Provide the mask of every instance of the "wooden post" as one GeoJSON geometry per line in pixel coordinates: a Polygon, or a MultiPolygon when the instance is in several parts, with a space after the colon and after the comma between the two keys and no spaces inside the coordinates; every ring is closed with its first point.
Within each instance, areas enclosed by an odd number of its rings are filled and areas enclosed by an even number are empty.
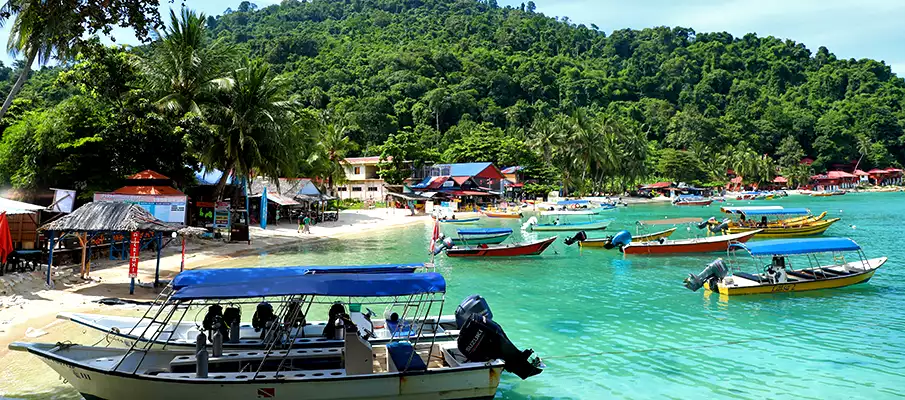
{"type": "Polygon", "coordinates": [[[88,271],[86,266],[87,248],[87,232],[85,232],[76,235],[82,247],[81,263],[80,274],[82,279],[87,279],[88,271]]]}
{"type": "Polygon", "coordinates": [[[50,231],[49,240],[48,266],[46,278],[46,283],[48,286],[52,286],[51,272],[53,259],[53,253],[55,242],[54,244],[55,238],[55,231],[50,231]]]}
{"type": "Polygon", "coordinates": [[[162,242],[162,238],[163,232],[157,232],[156,236],[156,240],[157,248],[156,250],[157,256],[155,274],[154,287],[156,288],[159,284],[160,266],[160,262],[162,242]]]}

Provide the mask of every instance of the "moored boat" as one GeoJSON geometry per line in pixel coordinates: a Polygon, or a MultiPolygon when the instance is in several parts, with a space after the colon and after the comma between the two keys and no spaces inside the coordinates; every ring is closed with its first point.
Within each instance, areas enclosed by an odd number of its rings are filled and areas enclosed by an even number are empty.
{"type": "Polygon", "coordinates": [[[709,206],[713,201],[713,199],[707,198],[701,196],[689,195],[679,195],[672,203],[673,205],[678,206],[709,206]]]}
{"type": "MultiPolygon", "coordinates": [[[[298,348],[293,345],[302,332],[294,328],[302,307],[287,307],[261,332],[266,342],[262,350],[223,350],[220,344],[222,336],[217,327],[212,330],[212,345],[208,349],[206,334],[199,334],[197,350],[153,350],[148,343],[136,343],[128,348],[85,346],[68,343],[12,343],[9,348],[35,355],[58,373],[86,399],[114,399],[211,398],[222,399],[273,398],[364,399],[387,398],[429,398],[448,399],[493,397],[504,369],[524,379],[542,372],[543,365],[538,358],[531,360],[532,350],[520,351],[507,339],[500,326],[493,321],[489,308],[482,308],[469,298],[457,310],[456,318],[462,335],[455,342],[437,343],[432,340],[394,340],[385,345],[373,345],[364,340],[347,314],[332,305],[326,331],[343,341],[342,348],[298,348]]],[[[439,273],[416,274],[332,274],[293,276],[280,279],[260,279],[221,285],[190,285],[174,291],[165,307],[147,318],[162,326],[183,314],[186,304],[217,306],[222,302],[278,297],[300,299],[310,296],[353,299],[399,297],[416,302],[404,310],[415,320],[424,320],[432,310],[441,309],[447,285],[439,273]]]]}
{"type": "Polygon", "coordinates": [[[580,231],[601,230],[605,229],[610,221],[593,220],[585,222],[574,222],[566,223],[555,220],[551,223],[539,224],[536,217],[531,217],[523,226],[523,230],[536,231],[580,231]]]}
{"type": "Polygon", "coordinates": [[[648,255],[663,254],[694,253],[704,253],[726,251],[732,242],[746,242],[760,231],[756,230],[755,231],[724,235],[712,236],[701,238],[639,242],[632,241],[621,248],[624,254],[644,254],[648,255]]]}
{"type": "Polygon", "coordinates": [[[499,211],[484,211],[482,214],[490,218],[499,218],[518,219],[523,215],[519,212],[515,212],[507,211],[503,212],[499,211]]]}
{"type": "Polygon", "coordinates": [[[721,211],[737,217],[737,220],[731,222],[725,230],[729,233],[741,233],[759,230],[758,237],[773,238],[812,236],[822,234],[841,218],[824,219],[825,213],[813,218],[810,210],[803,208],[765,208],[761,209],[745,207],[724,207],[721,211]],[[754,220],[759,217],[759,221],[754,220]]]}
{"type": "MultiPolygon", "coordinates": [[[[653,241],[669,237],[678,229],[676,227],[652,233],[635,236],[632,239],[640,242],[653,241]]],[[[612,237],[602,238],[587,239],[579,242],[579,247],[607,247],[612,241],[612,237]]]]}
{"type": "Polygon", "coordinates": [[[443,224],[472,224],[476,223],[480,221],[480,217],[473,217],[475,218],[457,219],[453,218],[445,219],[439,219],[438,221],[443,224]]]}
{"type": "Polygon", "coordinates": [[[480,228],[478,229],[458,229],[457,231],[458,237],[451,238],[453,245],[457,246],[470,245],[493,244],[500,244],[512,235],[513,230],[509,228],[480,228]]]}
{"type": "Polygon", "coordinates": [[[540,255],[558,238],[554,236],[546,239],[525,243],[521,243],[505,245],[486,245],[446,248],[446,254],[450,257],[507,257],[540,255]]]}
{"type": "Polygon", "coordinates": [[[685,279],[684,284],[688,289],[696,291],[702,287],[709,292],[716,292],[722,295],[747,295],[805,291],[838,288],[868,282],[877,270],[887,261],[886,257],[868,259],[859,245],[849,238],[815,238],[813,239],[786,239],[734,244],[730,247],[728,260],[719,259],[711,263],[699,275],[691,274],[685,279]],[[747,252],[753,260],[752,273],[744,272],[740,262],[734,259],[734,254],[741,251],[747,252]],[[830,263],[821,264],[817,257],[821,255],[828,255],[832,258],[830,263]],[[853,252],[858,256],[846,259],[845,254],[853,252]],[[793,263],[792,256],[803,256],[801,260],[793,263]]]}

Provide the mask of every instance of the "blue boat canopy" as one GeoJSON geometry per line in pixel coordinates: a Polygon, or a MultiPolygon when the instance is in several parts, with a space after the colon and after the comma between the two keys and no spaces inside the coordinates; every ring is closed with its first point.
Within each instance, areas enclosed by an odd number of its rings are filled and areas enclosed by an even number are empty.
{"type": "Polygon", "coordinates": [[[856,251],[861,249],[859,245],[849,238],[815,238],[811,239],[783,239],[731,244],[730,249],[737,250],[741,249],[747,251],[754,256],[791,255],[848,251],[856,251]]]}
{"type": "Polygon", "coordinates": [[[564,200],[556,203],[556,204],[561,206],[570,205],[578,205],[587,204],[591,203],[587,200],[564,200]]]}
{"type": "Polygon", "coordinates": [[[473,229],[458,229],[457,233],[462,236],[475,235],[506,234],[510,234],[514,231],[509,228],[475,228],[473,229]]]}
{"type": "Polygon", "coordinates": [[[729,207],[723,211],[729,213],[743,214],[747,216],[758,216],[781,215],[785,216],[788,215],[810,215],[810,210],[803,208],[791,208],[769,209],[751,209],[745,210],[743,209],[730,211],[729,207]]]}
{"type": "Polygon", "coordinates": [[[445,293],[446,283],[441,274],[432,272],[413,274],[321,274],[289,276],[278,279],[259,279],[232,284],[187,286],[176,291],[171,298],[178,300],[213,299],[232,299],[277,296],[304,295],[352,297],[367,297],[400,296],[420,294],[445,293]]]}
{"type": "Polygon", "coordinates": [[[384,264],[380,265],[334,266],[297,266],[275,267],[231,268],[190,270],[182,272],[175,277],[172,282],[175,291],[188,286],[205,285],[221,285],[232,284],[261,279],[274,279],[312,274],[337,273],[355,273],[370,274],[379,273],[383,274],[390,273],[412,273],[418,268],[422,268],[424,264],[384,264]]]}

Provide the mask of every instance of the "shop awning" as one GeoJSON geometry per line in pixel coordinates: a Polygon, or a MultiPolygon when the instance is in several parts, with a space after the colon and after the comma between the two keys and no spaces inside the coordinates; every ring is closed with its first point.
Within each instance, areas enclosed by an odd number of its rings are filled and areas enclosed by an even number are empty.
{"type": "Polygon", "coordinates": [[[30,214],[45,209],[46,207],[23,202],[21,202],[4,198],[0,198],[0,212],[4,212],[9,215],[22,214],[30,214]]]}
{"type": "MultiPolygon", "coordinates": [[[[267,193],[267,200],[277,204],[281,206],[297,206],[301,205],[299,202],[291,198],[286,197],[275,193],[267,193]]],[[[249,198],[260,198],[261,194],[250,195],[249,198]]]]}
{"type": "Polygon", "coordinates": [[[492,194],[487,192],[462,190],[458,191],[453,191],[443,192],[443,193],[454,196],[492,196],[492,194]]]}
{"type": "Polygon", "coordinates": [[[388,192],[387,195],[408,201],[424,201],[431,200],[431,197],[426,197],[411,193],[404,193],[388,192]]]}

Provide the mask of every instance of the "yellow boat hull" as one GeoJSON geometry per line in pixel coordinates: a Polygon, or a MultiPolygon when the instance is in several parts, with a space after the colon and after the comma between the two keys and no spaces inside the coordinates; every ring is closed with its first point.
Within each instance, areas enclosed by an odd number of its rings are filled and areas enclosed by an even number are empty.
{"type": "Polygon", "coordinates": [[[763,238],[777,238],[800,237],[821,235],[834,223],[840,220],[840,218],[835,218],[823,221],[819,221],[811,224],[805,224],[801,226],[788,226],[784,227],[770,226],[769,225],[765,228],[755,227],[729,227],[728,233],[733,234],[747,232],[760,229],[762,231],[755,236],[763,238]]]}
{"type": "MultiPolygon", "coordinates": [[[[667,238],[676,231],[676,227],[670,229],[645,235],[635,236],[632,237],[632,241],[641,242],[655,241],[663,238],[667,238]]],[[[579,247],[604,247],[608,240],[606,239],[590,239],[585,241],[579,242],[579,247]]]]}
{"type": "MultiPolygon", "coordinates": [[[[844,287],[866,282],[870,280],[876,271],[876,269],[872,269],[861,273],[842,277],[800,282],[793,282],[743,287],[728,287],[720,283],[718,287],[719,294],[728,296],[737,295],[748,295],[793,292],[797,292],[844,287]]],[[[708,286],[707,291],[711,291],[708,286]]]]}
{"type": "MultiPolygon", "coordinates": [[[[778,221],[770,222],[768,223],[768,227],[778,227],[794,225],[794,226],[805,225],[812,225],[819,222],[823,221],[827,214],[827,212],[825,211],[819,215],[815,216],[811,215],[808,216],[796,217],[778,221]]],[[[738,226],[736,222],[731,222],[729,226],[731,228],[737,228],[738,226]]]]}

